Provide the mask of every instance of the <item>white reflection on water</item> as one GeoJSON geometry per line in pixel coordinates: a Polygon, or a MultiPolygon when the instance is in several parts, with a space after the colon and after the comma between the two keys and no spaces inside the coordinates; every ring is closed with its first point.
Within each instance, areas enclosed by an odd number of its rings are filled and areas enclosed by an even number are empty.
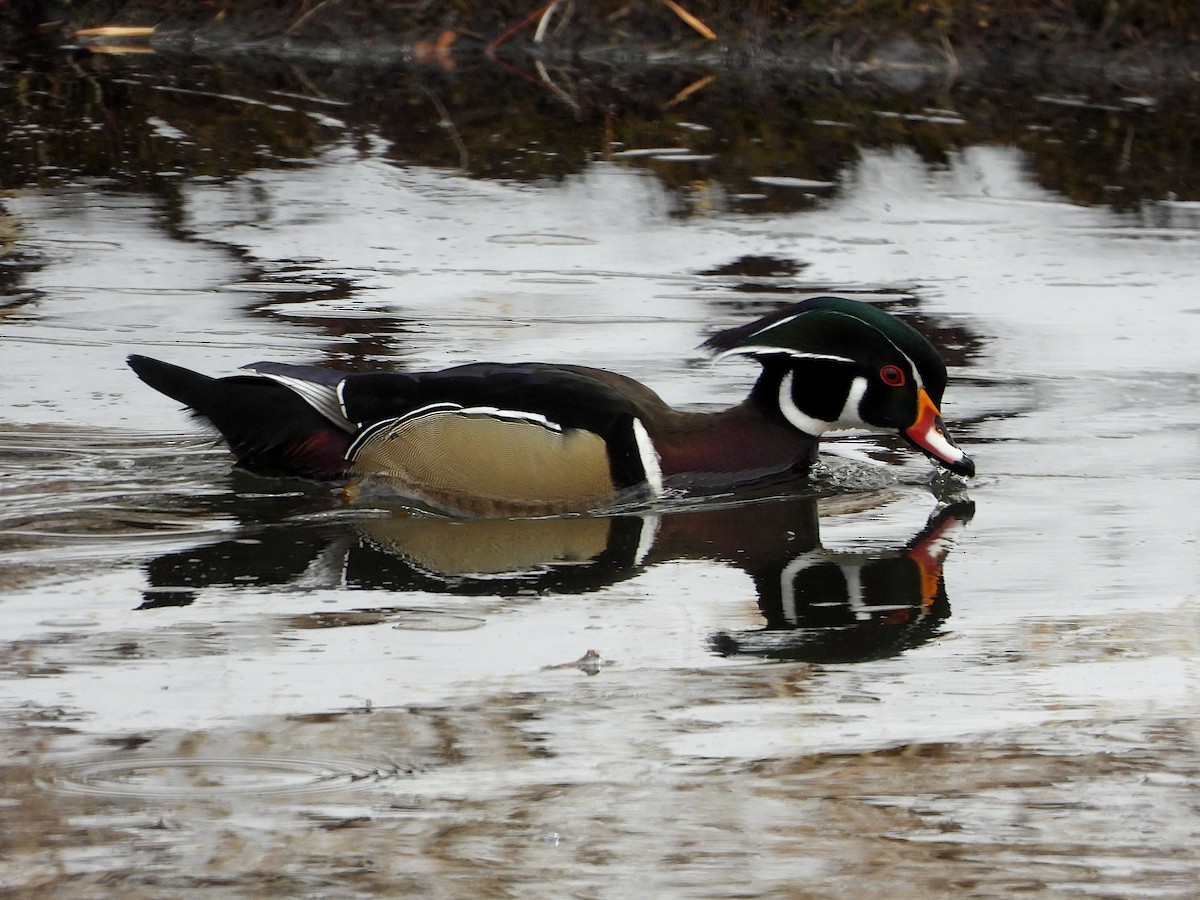
{"type": "MultiPolygon", "coordinates": [[[[713,870],[762,889],[785,888],[798,871],[839,884],[828,862],[875,854],[908,856],[917,842],[978,845],[977,819],[998,822],[994,847],[1054,886],[1194,877],[1179,816],[1195,795],[1192,715],[1198,690],[1196,509],[1200,507],[1196,230],[1174,212],[1166,225],[1065,203],[1032,183],[1013,149],[977,146],[933,170],[907,152],[866,152],[827,207],[789,215],[672,219],[672,200],[649,175],[603,163],[556,186],[483,183],[338,151],[301,170],[254,173],[229,185],[198,181],[185,190],[185,241],[162,238],[153,208],[105,193],[30,195],[11,201],[45,266],[30,279],[42,295],[34,307],[3,323],[8,423],[191,431],[191,424],[122,369],[125,351],[152,352],[217,373],[257,358],[312,359],[335,339],[302,325],[243,314],[257,300],[241,288],[256,266],[291,283],[334,277],[354,285],[345,307],[412,320],[392,349],[407,365],[432,366],[483,358],[579,360],[628,372],[678,402],[732,402],[746,389],[750,369],[688,365],[705,334],[777,304],[777,293],[741,293],[697,273],[749,253],[808,262],[805,284],[914,285],[923,315],[968,327],[983,344],[953,377],[943,412],[978,463],[977,515],[945,568],[953,612],[944,637],[898,656],[853,666],[771,666],[712,656],[707,639],[715,629],[755,628],[760,619],[746,574],[711,560],[672,560],[589,594],[454,597],[395,591],[386,602],[485,623],[471,630],[400,631],[387,619],[337,627],[294,628],[302,616],[362,611],[363,594],[324,586],[206,587],[196,605],[136,611],[145,551],[78,541],[62,548],[63,562],[6,589],[0,611],[15,664],[0,683],[0,706],[10,713],[53,710],[80,733],[46,743],[48,755],[103,749],[88,737],[147,735],[152,758],[181,753],[164,735],[220,759],[298,756],[346,757],[345,740],[374,760],[387,740],[365,725],[321,728],[303,718],[343,710],[436,720],[441,767],[379,791],[355,840],[389,860],[488,859],[517,885],[542,884],[543,866],[581,886],[652,884],[670,893],[709,886],[713,870]],[[608,663],[591,679],[569,664],[592,648],[608,663]],[[1079,760],[1105,790],[1074,791],[1079,760]],[[827,756],[899,746],[916,755],[827,756]],[[1124,814],[1134,821],[1113,844],[1106,823],[1124,814]],[[392,840],[397,822],[414,838],[406,850],[392,840]]],[[[823,525],[831,545],[867,545],[930,497],[908,479],[887,507],[830,514],[823,525]]],[[[142,484],[182,494],[222,475],[209,454],[201,466],[141,471],[142,484]]],[[[270,299],[288,315],[336,318],[339,301],[270,299]]],[[[45,564],[18,549],[1,558],[19,568],[45,564]]],[[[927,464],[906,456],[897,471],[912,477],[927,464]]],[[[989,878],[959,858],[957,874],[989,878]]]]}

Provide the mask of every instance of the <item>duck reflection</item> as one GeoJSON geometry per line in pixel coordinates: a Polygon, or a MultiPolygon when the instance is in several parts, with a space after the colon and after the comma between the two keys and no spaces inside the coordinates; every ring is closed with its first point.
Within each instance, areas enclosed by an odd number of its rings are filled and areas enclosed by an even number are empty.
{"type": "Polygon", "coordinates": [[[854,662],[891,656],[935,638],[950,610],[942,569],[950,549],[974,514],[974,504],[966,500],[935,509],[923,529],[903,545],[869,552],[840,552],[817,546],[797,554],[783,563],[750,572],[757,586],[759,607],[766,621],[764,627],[755,631],[721,632],[711,638],[712,649],[723,655],[750,654],[773,659],[818,662],[854,662]]]}
{"type": "Polygon", "coordinates": [[[140,609],[191,604],[203,587],[293,585],[305,587],[501,596],[593,592],[659,564],[682,559],[715,561],[742,569],[753,579],[764,626],[757,630],[720,632],[709,638],[713,651],[722,655],[750,654],[766,658],[828,662],[866,660],[900,652],[933,638],[950,610],[941,570],[952,543],[974,514],[969,500],[937,506],[920,532],[900,545],[844,553],[821,546],[817,499],[810,496],[639,515],[508,520],[438,518],[403,510],[352,519],[287,515],[285,502],[257,508],[256,525],[220,542],[163,555],[146,564],[147,586],[140,609]]]}

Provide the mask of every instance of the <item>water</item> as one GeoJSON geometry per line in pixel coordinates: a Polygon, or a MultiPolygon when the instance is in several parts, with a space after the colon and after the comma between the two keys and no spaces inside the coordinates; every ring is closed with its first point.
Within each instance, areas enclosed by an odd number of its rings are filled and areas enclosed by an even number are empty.
{"type": "Polygon", "coordinates": [[[1178,98],[945,88],[897,95],[872,85],[787,87],[722,77],[675,101],[699,76],[678,72],[567,84],[575,105],[514,74],[381,72],[136,57],[4,75],[11,89],[0,267],[4,392],[0,415],[0,742],[0,886],[70,896],[432,895],[629,896],[1007,895],[1190,896],[1195,883],[1197,625],[1199,198],[1181,131],[1195,126],[1195,106],[1178,98]],[[588,362],[638,377],[674,403],[703,409],[740,400],[754,373],[749,363],[708,363],[694,349],[708,335],[815,292],[849,290],[909,318],[945,349],[952,375],[942,412],[981,474],[964,486],[886,437],[850,435],[833,442],[814,484],[803,490],[590,518],[511,522],[442,520],[374,502],[348,506],[337,489],[237,475],[223,450],[123,366],[127,352],[145,352],[218,375],[258,359],[417,370],[482,359],[588,362]]]}

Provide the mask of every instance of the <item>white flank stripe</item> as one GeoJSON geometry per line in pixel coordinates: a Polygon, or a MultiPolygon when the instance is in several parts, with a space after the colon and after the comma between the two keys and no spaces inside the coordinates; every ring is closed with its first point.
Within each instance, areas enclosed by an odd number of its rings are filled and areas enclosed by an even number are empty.
{"type": "Polygon", "coordinates": [[[347,380],[343,379],[336,385],[336,394],[339,407],[344,418],[349,422],[349,417],[344,396],[344,392],[347,380]]]}
{"type": "Polygon", "coordinates": [[[387,431],[400,425],[403,420],[396,418],[391,418],[378,421],[364,428],[353,440],[345,452],[344,456],[347,461],[353,462],[364,445],[373,440],[379,433],[387,431]]]}
{"type": "Polygon", "coordinates": [[[522,411],[504,410],[494,407],[475,407],[465,408],[453,402],[437,402],[415,409],[401,416],[381,420],[365,427],[355,439],[346,452],[346,458],[352,461],[363,445],[382,431],[389,431],[411,421],[430,415],[439,414],[484,417],[539,427],[561,435],[564,430],[562,426],[540,414],[522,411]]]}
{"type": "Polygon", "coordinates": [[[463,415],[481,415],[506,421],[523,422],[540,426],[557,433],[563,433],[563,428],[560,424],[550,420],[542,414],[525,411],[507,410],[494,407],[468,407],[461,410],[463,415]]]}
{"type": "Polygon", "coordinates": [[[449,401],[434,403],[418,408],[393,419],[383,420],[370,426],[366,430],[370,430],[385,421],[401,423],[430,414],[438,412],[456,412],[463,411],[461,405],[449,401]]]}
{"type": "Polygon", "coordinates": [[[640,419],[633,419],[633,432],[646,479],[652,493],[656,498],[663,493],[663,479],[660,458],[646,429],[640,419]]]}

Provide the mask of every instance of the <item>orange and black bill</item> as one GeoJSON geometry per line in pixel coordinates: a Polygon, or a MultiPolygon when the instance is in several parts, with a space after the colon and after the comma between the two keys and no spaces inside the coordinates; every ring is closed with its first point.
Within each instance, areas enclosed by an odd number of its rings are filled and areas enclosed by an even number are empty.
{"type": "Polygon", "coordinates": [[[957,445],[944,426],[940,412],[923,388],[918,395],[918,411],[915,421],[901,433],[914,446],[953,473],[968,477],[975,475],[975,464],[957,445]]]}

